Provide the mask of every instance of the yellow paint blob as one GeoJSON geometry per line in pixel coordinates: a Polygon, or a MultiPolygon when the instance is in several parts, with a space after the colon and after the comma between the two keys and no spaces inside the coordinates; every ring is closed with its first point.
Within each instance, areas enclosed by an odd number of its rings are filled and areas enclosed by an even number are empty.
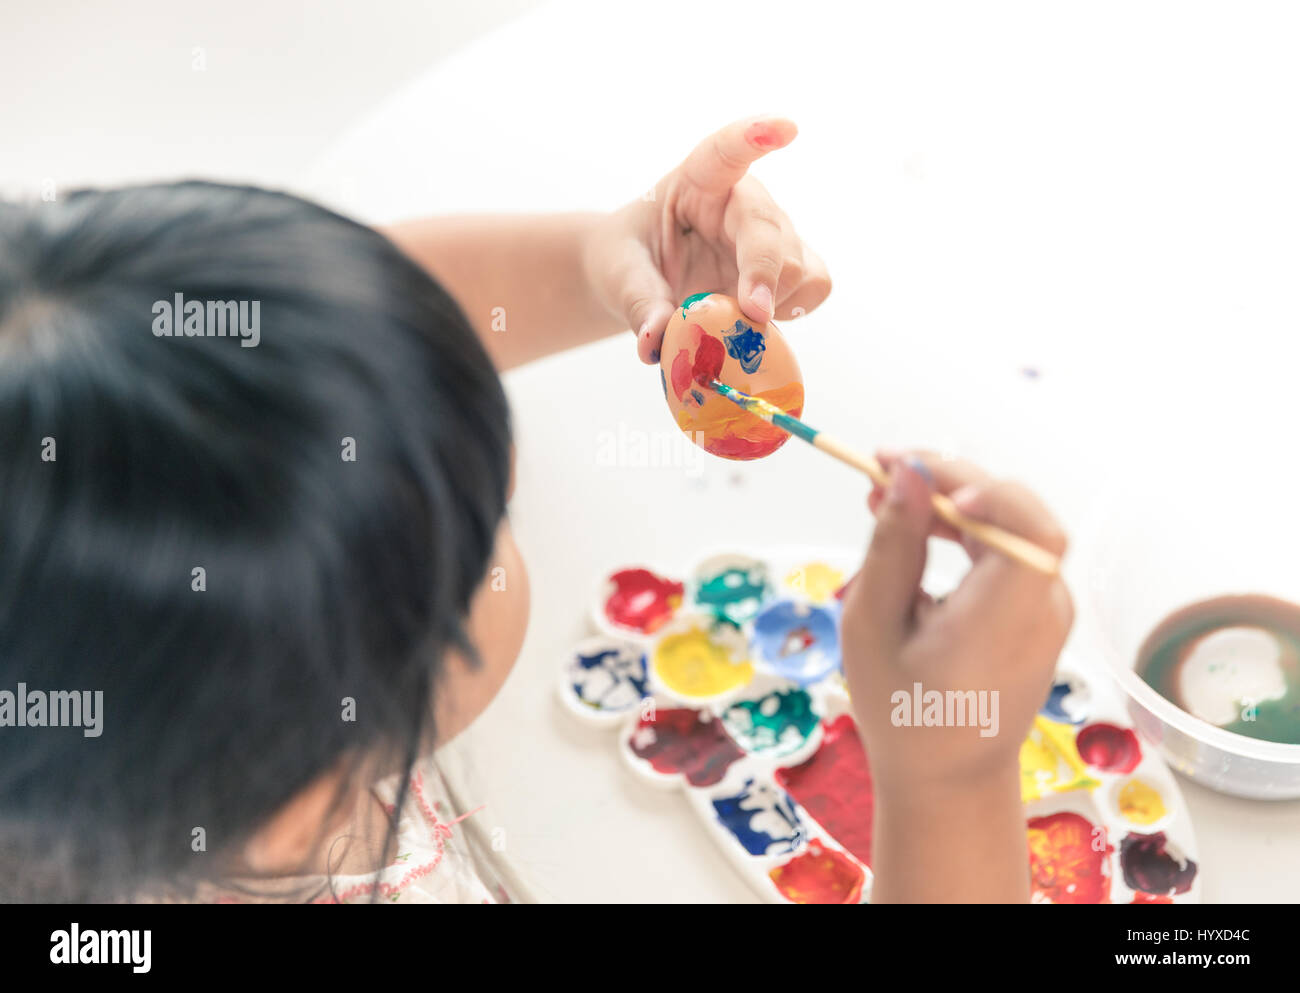
{"type": "Polygon", "coordinates": [[[710,697],[747,684],[753,676],[753,668],[748,660],[736,660],[727,648],[711,637],[708,632],[698,627],[693,627],[685,631],[663,637],[654,651],[654,672],[668,689],[685,697],[710,697]]]}
{"type": "Polygon", "coordinates": [[[1039,715],[1035,717],[1034,725],[1020,749],[1021,786],[1022,802],[1028,802],[1048,795],[1079,789],[1093,789],[1099,785],[1099,781],[1090,777],[1075,744],[1075,731],[1071,725],[1055,722],[1039,715]]]}
{"type": "Polygon", "coordinates": [[[1123,786],[1118,795],[1118,803],[1121,814],[1132,823],[1140,825],[1148,825],[1158,822],[1168,814],[1160,794],[1155,788],[1140,780],[1134,779],[1123,786]]]}
{"type": "Polygon", "coordinates": [[[821,562],[813,562],[794,569],[785,577],[784,583],[788,588],[802,593],[815,603],[826,603],[832,600],[844,581],[844,577],[841,571],[821,562]]]}

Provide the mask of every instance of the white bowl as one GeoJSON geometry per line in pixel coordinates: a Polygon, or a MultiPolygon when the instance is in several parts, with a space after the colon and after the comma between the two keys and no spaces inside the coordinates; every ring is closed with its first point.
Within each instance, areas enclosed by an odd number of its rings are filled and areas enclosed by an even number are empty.
{"type": "Polygon", "coordinates": [[[1096,503],[1090,524],[1077,538],[1070,574],[1078,608],[1077,644],[1086,654],[1103,659],[1125,693],[1128,713],[1141,734],[1161,752],[1171,768],[1208,787],[1230,795],[1261,799],[1300,798],[1300,745],[1268,742],[1226,731],[1189,714],[1158,693],[1133,671],[1139,648],[1154,628],[1174,611],[1198,601],[1234,594],[1265,594],[1300,605],[1300,530],[1294,474],[1285,451],[1273,450],[1270,461],[1251,461],[1247,455],[1231,451],[1183,448],[1183,455],[1168,451],[1145,455],[1138,467],[1122,473],[1123,487],[1115,486],[1096,503]]]}

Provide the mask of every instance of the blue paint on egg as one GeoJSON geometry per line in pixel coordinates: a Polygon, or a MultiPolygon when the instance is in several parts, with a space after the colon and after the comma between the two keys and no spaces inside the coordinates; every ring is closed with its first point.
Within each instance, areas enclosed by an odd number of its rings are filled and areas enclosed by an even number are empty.
{"type": "Polygon", "coordinates": [[[744,372],[748,374],[755,373],[760,367],[766,346],[763,334],[738,319],[732,329],[724,333],[724,342],[728,354],[739,362],[744,372]]]}

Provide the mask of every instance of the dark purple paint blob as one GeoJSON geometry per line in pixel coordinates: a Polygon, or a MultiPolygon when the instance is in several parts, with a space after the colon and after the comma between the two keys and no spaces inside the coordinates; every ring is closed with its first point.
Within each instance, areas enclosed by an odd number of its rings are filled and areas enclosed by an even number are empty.
{"type": "Polygon", "coordinates": [[[1198,869],[1197,864],[1190,859],[1178,856],[1168,850],[1166,836],[1162,831],[1147,835],[1131,833],[1121,841],[1120,862],[1126,884],[1134,890],[1155,895],[1167,895],[1173,893],[1186,893],[1191,887],[1198,869]]]}
{"type": "Polygon", "coordinates": [[[719,718],[690,709],[659,710],[653,719],[641,719],[629,742],[630,749],[637,757],[649,762],[656,771],[663,774],[680,773],[691,786],[710,786],[719,783],[730,765],[743,757],[743,753],[727,734],[719,718]]]}

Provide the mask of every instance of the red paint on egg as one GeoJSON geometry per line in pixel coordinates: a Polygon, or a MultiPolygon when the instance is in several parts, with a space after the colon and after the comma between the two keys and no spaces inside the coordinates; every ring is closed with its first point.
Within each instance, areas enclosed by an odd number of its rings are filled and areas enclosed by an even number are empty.
{"type": "Polygon", "coordinates": [[[725,356],[725,348],[722,342],[715,337],[704,335],[703,329],[699,328],[701,336],[692,370],[692,375],[695,382],[706,385],[717,379],[721,372],[725,356]]]}
{"type": "Polygon", "coordinates": [[[662,578],[646,568],[621,570],[609,577],[614,589],[604,604],[605,615],[613,624],[648,634],[653,633],[666,623],[680,604],[684,593],[684,583],[662,578]]]}
{"type": "Polygon", "coordinates": [[[671,366],[670,375],[671,388],[678,400],[682,400],[687,390],[691,388],[693,380],[692,375],[692,366],[689,352],[685,349],[681,349],[674,358],[671,366]]]}

